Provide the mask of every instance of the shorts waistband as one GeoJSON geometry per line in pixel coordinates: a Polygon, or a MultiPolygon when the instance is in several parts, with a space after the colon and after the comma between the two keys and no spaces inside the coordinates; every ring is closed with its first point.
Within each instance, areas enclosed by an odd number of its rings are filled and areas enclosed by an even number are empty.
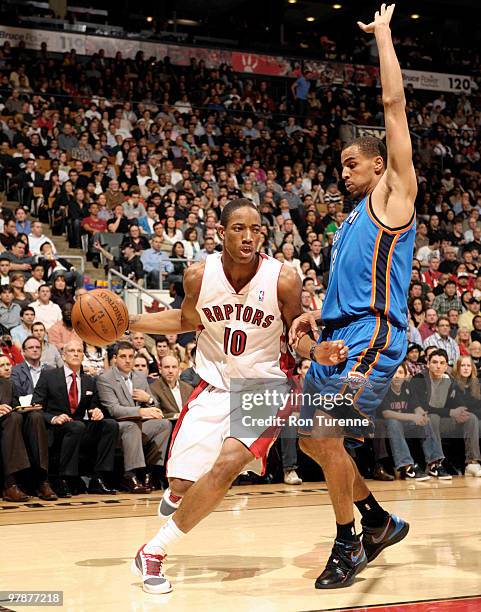
{"type": "MultiPolygon", "coordinates": [[[[379,318],[374,314],[370,314],[366,315],[345,317],[331,321],[325,322],[321,320],[321,325],[325,325],[326,331],[335,330],[349,326],[358,323],[366,323],[370,321],[375,321],[379,318]]],[[[406,330],[406,327],[394,322],[384,315],[380,315],[380,319],[399,329],[400,330],[406,330]]]]}

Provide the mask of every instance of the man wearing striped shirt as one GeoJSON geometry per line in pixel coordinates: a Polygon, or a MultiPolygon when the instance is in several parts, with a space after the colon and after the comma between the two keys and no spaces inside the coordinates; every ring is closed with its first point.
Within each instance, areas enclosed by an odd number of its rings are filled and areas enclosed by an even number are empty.
{"type": "Polygon", "coordinates": [[[448,318],[442,315],[438,320],[436,327],[436,332],[427,338],[423,345],[424,349],[431,346],[434,346],[439,349],[444,349],[448,356],[448,365],[453,367],[460,355],[460,350],[455,340],[450,337],[450,323],[448,318]]]}

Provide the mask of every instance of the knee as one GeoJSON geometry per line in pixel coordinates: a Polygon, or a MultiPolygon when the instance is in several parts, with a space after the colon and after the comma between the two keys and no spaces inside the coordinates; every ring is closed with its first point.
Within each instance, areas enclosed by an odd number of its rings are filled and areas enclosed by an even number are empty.
{"type": "Polygon", "coordinates": [[[73,420],[64,424],[62,427],[64,427],[67,433],[80,436],[84,433],[85,429],[85,424],[81,421],[77,421],[73,420]]]}
{"type": "Polygon", "coordinates": [[[441,419],[440,415],[438,414],[429,413],[429,419],[432,425],[435,426],[439,426],[441,419]]]}
{"type": "Polygon", "coordinates": [[[104,418],[101,422],[102,426],[102,430],[104,433],[108,433],[114,435],[118,434],[119,428],[119,426],[117,422],[113,419],[108,418],[104,418]]]}
{"type": "Polygon", "coordinates": [[[388,432],[392,432],[401,430],[402,428],[402,424],[399,420],[391,418],[389,418],[385,420],[386,427],[388,431],[388,432]]]}
{"type": "Polygon", "coordinates": [[[226,455],[219,457],[211,470],[211,474],[214,480],[216,486],[221,487],[230,486],[244,468],[246,464],[245,459],[240,457],[234,453],[230,453],[226,455]]]}
{"type": "Polygon", "coordinates": [[[343,438],[300,438],[300,447],[303,452],[321,464],[326,464],[331,462],[335,458],[339,456],[339,453],[344,451],[344,443],[343,438]]]}
{"type": "Polygon", "coordinates": [[[4,418],[2,424],[2,428],[5,430],[14,429],[19,427],[21,428],[23,424],[23,419],[22,415],[17,412],[8,413],[8,417],[4,418]]]}
{"type": "Polygon", "coordinates": [[[173,494],[179,497],[183,497],[194,483],[190,481],[177,478],[169,478],[169,488],[173,494]]]}
{"type": "Polygon", "coordinates": [[[26,420],[27,424],[34,424],[36,425],[45,423],[44,416],[42,412],[43,411],[33,411],[29,413],[28,414],[26,420]]]}
{"type": "Polygon", "coordinates": [[[120,425],[120,434],[122,437],[127,436],[127,437],[136,436],[140,438],[142,434],[140,429],[135,422],[124,421],[120,425]]]}

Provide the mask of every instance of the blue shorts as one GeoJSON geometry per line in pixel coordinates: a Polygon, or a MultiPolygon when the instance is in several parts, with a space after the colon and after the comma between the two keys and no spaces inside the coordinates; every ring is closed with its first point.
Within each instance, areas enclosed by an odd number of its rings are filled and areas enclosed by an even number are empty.
{"type": "Polygon", "coordinates": [[[365,437],[373,434],[377,408],[382,401],[387,391],[391,380],[405,356],[407,348],[407,338],[406,329],[394,325],[384,318],[370,315],[335,326],[330,326],[325,328],[319,341],[343,340],[349,351],[347,360],[336,366],[324,366],[313,362],[306,376],[303,392],[303,400],[300,417],[299,435],[309,436],[313,426],[321,422],[316,416],[317,409],[329,417],[321,423],[325,426],[333,425],[334,421],[343,428],[347,443],[352,446],[362,443],[365,437]]]}

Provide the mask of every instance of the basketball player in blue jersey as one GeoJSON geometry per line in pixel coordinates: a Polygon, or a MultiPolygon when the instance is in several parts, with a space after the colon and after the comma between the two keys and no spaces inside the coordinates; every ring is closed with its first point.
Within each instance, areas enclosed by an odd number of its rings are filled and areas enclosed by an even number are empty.
{"type": "MultiPolygon", "coordinates": [[[[305,380],[304,393],[312,398],[303,405],[301,418],[312,419],[313,426],[299,431],[301,449],[322,466],[336,516],[337,534],[330,558],[314,586],[321,589],[345,587],[353,583],[356,575],[385,548],[402,540],[408,534],[409,526],[405,521],[386,512],[377,502],[365,484],[345,446],[362,443],[363,436],[372,432],[376,410],[406,352],[407,298],[412,262],[415,233],[414,201],[418,190],[412,159],[412,149],[406,114],[402,74],[392,42],[390,23],[394,8],[383,4],[371,24],[358,23],[363,32],[375,34],[379,52],[382,93],[385,116],[387,150],[382,142],[372,137],[359,138],[344,148],[341,155],[342,175],[348,192],[360,201],[335,234],[332,249],[330,276],[322,312],[323,340],[343,341],[350,351],[346,362],[336,366],[325,366],[315,363],[314,341],[310,349],[313,362],[305,380]],[[319,398],[331,393],[338,394],[335,409],[320,411],[319,398]],[[362,515],[362,537],[355,534],[353,508],[355,504],[362,515]]],[[[316,319],[320,313],[306,313],[294,321],[289,337],[294,346],[302,335],[317,329],[316,319]]],[[[298,353],[307,358],[309,352],[297,346],[298,353]]]]}

